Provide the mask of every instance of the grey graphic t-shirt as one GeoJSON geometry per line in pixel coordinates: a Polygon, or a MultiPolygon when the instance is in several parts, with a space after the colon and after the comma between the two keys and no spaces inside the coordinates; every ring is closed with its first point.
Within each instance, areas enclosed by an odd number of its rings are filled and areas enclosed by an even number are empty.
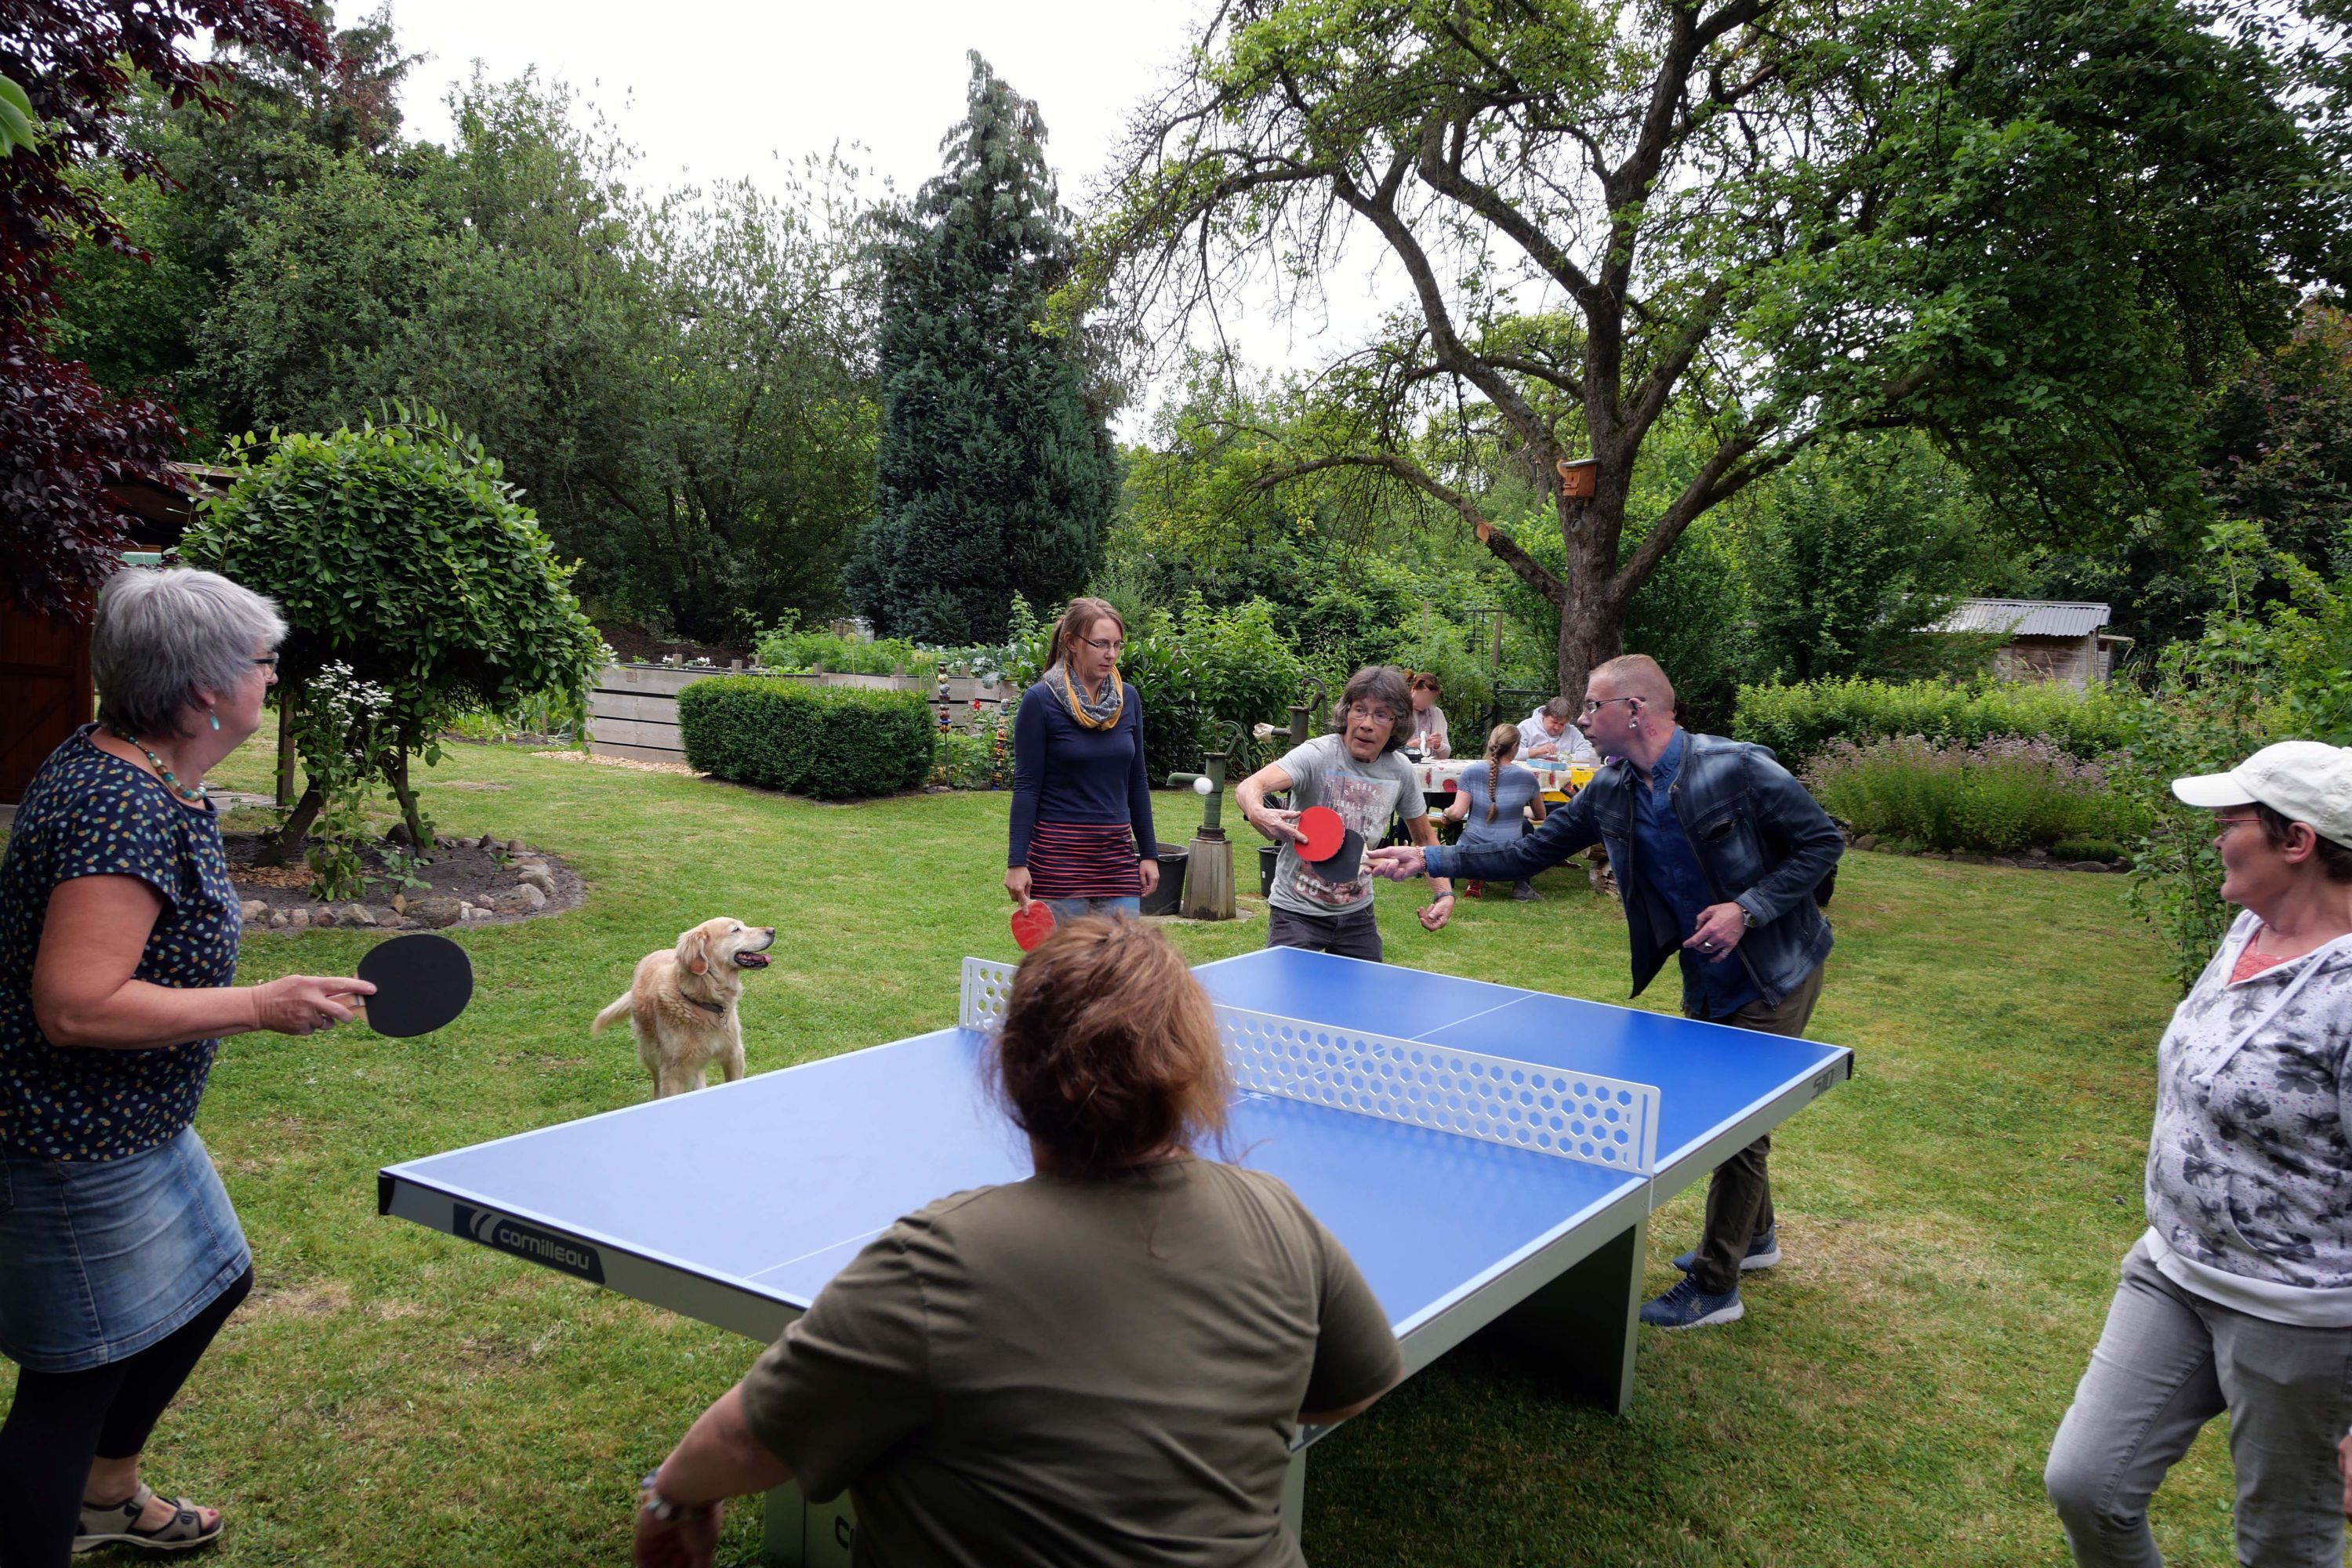
{"type": "MultiPolygon", "coordinates": [[[[1363,837],[1367,850],[1383,837],[1392,814],[1416,819],[1426,816],[1426,804],[1409,763],[1400,751],[1386,752],[1367,763],[1349,755],[1342,736],[1332,734],[1310,740],[1281,758],[1278,764],[1294,781],[1290,809],[1328,806],[1363,837]]],[[[1331,917],[1370,906],[1372,884],[1360,861],[1344,881],[1328,881],[1298,860],[1295,844],[1284,847],[1278,860],[1270,902],[1296,913],[1331,917]]]]}

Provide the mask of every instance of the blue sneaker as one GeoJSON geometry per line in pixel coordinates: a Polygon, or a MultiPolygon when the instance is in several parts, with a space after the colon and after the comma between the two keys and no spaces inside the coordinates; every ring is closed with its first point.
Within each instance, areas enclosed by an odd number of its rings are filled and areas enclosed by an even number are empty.
{"type": "Polygon", "coordinates": [[[1687,1276],[1663,1295],[1646,1303],[1640,1309],[1640,1321],[1664,1330],[1679,1330],[1733,1322],[1744,1317],[1745,1309],[1736,1286],[1731,1289],[1718,1294],[1701,1291],[1693,1277],[1687,1276]]]}
{"type": "MultiPolygon", "coordinates": [[[[1740,1263],[1741,1272],[1774,1268],[1781,1259],[1781,1253],[1777,1243],[1777,1226],[1751,1241],[1740,1263]]],[[[1694,1249],[1679,1255],[1673,1259],[1673,1266],[1685,1274],[1693,1272],[1698,1254],[1694,1249]]]]}

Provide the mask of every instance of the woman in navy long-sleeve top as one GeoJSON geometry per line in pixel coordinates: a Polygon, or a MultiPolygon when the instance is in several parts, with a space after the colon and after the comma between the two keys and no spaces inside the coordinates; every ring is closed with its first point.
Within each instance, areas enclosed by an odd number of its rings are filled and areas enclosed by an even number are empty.
{"type": "Polygon", "coordinates": [[[1140,898],[1157,889],[1158,869],[1139,695],[1118,678],[1117,663],[1124,643],[1124,622],[1107,601],[1084,596],[1072,602],[1055,627],[1050,666],[1023,698],[1014,726],[1014,777],[1006,888],[1022,905],[1045,900],[1061,921],[1087,913],[1137,913],[1140,898]]]}

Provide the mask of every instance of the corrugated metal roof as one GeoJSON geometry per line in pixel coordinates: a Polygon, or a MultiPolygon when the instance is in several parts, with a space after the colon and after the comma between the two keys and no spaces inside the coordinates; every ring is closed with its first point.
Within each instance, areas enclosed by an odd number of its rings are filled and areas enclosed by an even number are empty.
{"type": "Polygon", "coordinates": [[[1935,629],[1947,632],[2006,632],[2012,636],[2077,637],[2088,635],[2106,626],[2112,616],[2108,604],[2096,602],[2062,602],[1987,598],[1964,599],[1935,629]]]}

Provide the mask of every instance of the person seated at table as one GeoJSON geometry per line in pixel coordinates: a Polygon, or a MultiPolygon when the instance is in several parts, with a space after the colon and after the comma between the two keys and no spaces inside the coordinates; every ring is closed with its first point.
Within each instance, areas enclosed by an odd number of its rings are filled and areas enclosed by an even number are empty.
{"type": "MultiPolygon", "coordinates": [[[[1506,845],[1520,837],[1526,821],[1540,824],[1545,814],[1540,782],[1532,772],[1513,763],[1519,745],[1519,730],[1513,724],[1496,725],[1487,738],[1485,765],[1465,770],[1445,816],[1464,826],[1455,848],[1506,845]]],[[[1521,878],[1513,882],[1514,901],[1536,901],[1541,898],[1530,879],[1521,878]]],[[[1484,882],[1471,879],[1466,889],[1471,898],[1483,897],[1484,882]]]]}
{"type": "Polygon", "coordinates": [[[1427,672],[1416,672],[1410,677],[1410,694],[1412,706],[1412,729],[1406,743],[1408,751],[1419,752],[1424,758],[1442,760],[1452,757],[1446,716],[1436,704],[1443,691],[1437,677],[1427,672]]]}
{"type": "Polygon", "coordinates": [[[709,1564],[716,1550],[720,1500],[796,1482],[813,1502],[850,1490],[857,1515],[857,1560],[901,1564],[1304,1564],[1280,1515],[1294,1431],[1357,1415],[1402,1377],[1402,1357],[1384,1311],[1345,1250],[1282,1182],[1201,1154],[1222,1140],[1231,1088],[1209,998],[1167,940],[1133,919],[1088,916],[1061,926],[1020,964],[984,1068],[996,1100],[1028,1141],[1036,1173],[1027,1180],[950,1195],[899,1221],[860,1252],[740,1383],[710,1406],[646,1482],[634,1543],[639,1568],[709,1564]]]}
{"type": "MultiPolygon", "coordinates": [[[[1238,783],[1234,797],[1245,818],[1268,839],[1281,846],[1270,897],[1266,945],[1295,947],[1381,963],[1383,944],[1376,921],[1372,882],[1361,862],[1343,867],[1333,861],[1311,864],[1299,856],[1301,814],[1319,805],[1333,810],[1367,847],[1380,841],[1392,816],[1401,816],[1412,843],[1433,846],[1437,839],[1417,775],[1400,752],[1412,723],[1406,677],[1393,666],[1360,668],[1351,676],[1331,714],[1333,731],[1309,740],[1238,783]],[[1290,794],[1290,809],[1277,811],[1266,803],[1268,793],[1290,794]]],[[[1433,883],[1433,901],[1417,912],[1423,926],[1433,931],[1445,926],[1454,907],[1451,884],[1433,883]]]]}
{"type": "Polygon", "coordinates": [[[1517,726],[1523,758],[1598,765],[1599,759],[1586,736],[1575,726],[1576,706],[1564,697],[1556,697],[1536,710],[1517,726]]]}

